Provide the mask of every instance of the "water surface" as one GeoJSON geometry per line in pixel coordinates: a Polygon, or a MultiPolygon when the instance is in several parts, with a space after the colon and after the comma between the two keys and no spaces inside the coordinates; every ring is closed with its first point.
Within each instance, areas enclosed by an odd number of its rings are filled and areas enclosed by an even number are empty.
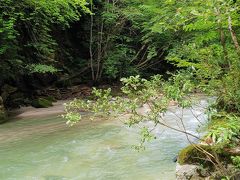
{"type": "MultiPolygon", "coordinates": [[[[179,150],[188,144],[188,142],[185,135],[176,132],[163,127],[159,126],[154,130],[158,139],[146,144],[146,150],[139,152],[133,150],[132,145],[136,145],[139,141],[138,128],[128,128],[120,122],[115,120],[100,120],[96,122],[91,122],[86,116],[83,121],[76,126],[72,127],[67,127],[64,120],[56,115],[52,116],[37,118],[27,118],[10,122],[0,126],[0,180],[6,180],[22,179],[51,180],[79,179],[88,180],[167,180],[175,179],[175,164],[172,159],[175,157],[179,150]]],[[[202,107],[196,107],[194,111],[198,116],[198,120],[194,117],[190,110],[184,110],[184,124],[190,132],[197,134],[195,130],[199,125],[199,120],[204,122],[204,117],[202,107]]],[[[170,125],[182,128],[177,117],[169,111],[166,116],[165,121],[170,125]]],[[[171,107],[171,111],[180,115],[182,111],[175,107],[171,107]]],[[[205,106],[206,102],[201,100],[201,106],[205,106]]],[[[145,125],[150,126],[154,125],[146,121],[145,125]]]]}

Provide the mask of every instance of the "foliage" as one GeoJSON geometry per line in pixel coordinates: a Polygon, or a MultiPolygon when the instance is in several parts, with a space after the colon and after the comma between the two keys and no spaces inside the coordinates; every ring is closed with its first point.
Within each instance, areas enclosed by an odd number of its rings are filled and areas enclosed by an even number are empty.
{"type": "MultiPolygon", "coordinates": [[[[165,82],[160,75],[156,75],[152,77],[148,80],[140,77],[141,76],[131,76],[128,78],[122,78],[123,87],[121,88],[123,95],[123,97],[118,96],[113,98],[111,95],[111,89],[104,90],[100,89],[94,89],[92,93],[94,98],[96,99],[92,100],[76,99],[65,106],[66,115],[63,116],[68,120],[67,123],[73,125],[79,121],[82,115],[76,115],[80,110],[85,111],[89,111],[93,113],[91,116],[92,118],[102,116],[107,116],[108,117],[113,116],[118,118],[124,118],[124,120],[126,125],[131,126],[147,121],[151,121],[156,125],[154,126],[161,125],[166,126],[175,130],[182,132],[182,131],[167,125],[163,119],[165,111],[166,112],[170,102],[173,101],[177,101],[179,106],[183,108],[191,107],[190,99],[187,95],[192,89],[191,80],[188,78],[186,78],[186,72],[182,72],[178,74],[173,76],[169,81],[165,82]],[[142,106],[146,108],[146,112],[141,110],[142,106]],[[125,118],[125,116],[129,118],[125,118]]],[[[155,138],[155,137],[151,132],[153,131],[147,127],[143,126],[141,132],[141,136],[142,138],[140,144],[134,147],[139,150],[143,148],[145,142],[155,138]]],[[[195,136],[190,133],[186,133],[191,136],[195,136]]]]}
{"type": "Polygon", "coordinates": [[[150,33],[150,26],[149,19],[153,18],[156,14],[143,7],[142,4],[149,4],[149,2],[143,2],[139,0],[123,1],[103,1],[101,4],[95,3],[92,9],[93,9],[94,14],[91,18],[90,33],[93,36],[90,36],[90,61],[93,80],[97,81],[101,80],[102,76],[106,78],[120,79],[122,77],[140,74],[146,71],[152,75],[154,74],[149,70],[156,67],[153,66],[160,64],[163,57],[167,49],[164,41],[167,40],[157,35],[152,37],[153,33],[150,33]]]}
{"type": "Polygon", "coordinates": [[[236,113],[240,112],[240,78],[240,73],[239,71],[235,66],[234,69],[223,76],[221,82],[221,87],[218,92],[218,97],[216,107],[217,109],[224,110],[228,112],[236,112],[236,113]]]}
{"type": "Polygon", "coordinates": [[[217,117],[215,116],[211,117],[216,119],[214,120],[212,120],[211,124],[213,124],[213,125],[209,127],[208,134],[206,135],[206,139],[211,138],[212,143],[215,144],[220,144],[224,147],[225,146],[232,146],[237,144],[238,142],[238,137],[240,133],[240,118],[236,116],[232,115],[228,115],[218,116],[220,115],[218,112],[217,117]]]}
{"type": "Polygon", "coordinates": [[[113,78],[114,79],[120,77],[127,77],[134,74],[138,74],[137,73],[136,69],[132,66],[131,65],[131,60],[133,57],[133,50],[130,49],[130,48],[118,46],[116,49],[109,53],[104,63],[105,72],[104,75],[105,75],[109,78],[113,78]]]}
{"type": "Polygon", "coordinates": [[[234,164],[236,168],[240,169],[240,156],[236,156],[234,157],[233,155],[232,159],[233,163],[234,164]]]}
{"type": "MultiPolygon", "coordinates": [[[[3,75],[0,80],[7,80],[10,78],[14,79],[15,76],[29,72],[24,70],[28,64],[53,64],[57,48],[57,44],[52,32],[55,28],[59,28],[63,29],[69,27],[71,22],[78,21],[81,15],[81,12],[90,12],[86,6],[87,2],[84,0],[76,0],[72,1],[66,0],[49,1],[45,0],[26,0],[20,1],[4,0],[0,2],[0,9],[1,13],[0,18],[0,55],[1,61],[0,69],[3,75]]],[[[53,73],[53,68],[48,67],[45,65],[45,70],[41,71],[42,68],[38,65],[36,65],[35,70],[43,72],[47,72],[48,70],[53,73]]],[[[34,70],[33,66],[30,67],[34,70]]]]}
{"type": "MultiPolygon", "coordinates": [[[[131,126],[144,123],[147,119],[157,125],[169,126],[162,120],[170,102],[177,102],[180,108],[190,108],[192,104],[191,93],[197,91],[204,92],[209,95],[216,97],[216,103],[210,109],[210,114],[220,118],[215,121],[213,117],[209,116],[215,125],[211,126],[206,138],[211,139],[213,144],[218,144],[223,147],[227,145],[235,145],[238,140],[239,130],[240,94],[240,70],[239,61],[240,49],[239,45],[240,25],[239,16],[240,4],[238,0],[214,0],[208,1],[202,0],[188,1],[164,0],[160,1],[154,0],[126,0],[118,1],[96,0],[92,1],[80,0],[24,0],[20,1],[2,0],[0,4],[0,57],[1,61],[0,68],[1,73],[0,86],[6,83],[17,84],[20,88],[24,87],[23,81],[45,73],[52,74],[58,72],[63,80],[83,79],[87,81],[91,80],[95,83],[104,80],[115,81],[121,79],[123,85],[122,89],[123,97],[113,97],[110,89],[93,89],[93,99],[89,100],[83,99],[76,99],[66,105],[66,118],[69,125],[77,123],[81,118],[81,110],[93,112],[93,117],[107,115],[127,117],[126,125],[131,126]],[[140,112],[141,107],[148,108],[147,112],[140,112]],[[167,70],[173,70],[172,73],[166,73],[167,70]],[[160,73],[161,75],[149,76],[160,73]]],[[[145,142],[153,139],[152,130],[142,125],[141,142],[135,148],[140,150],[145,142]]]]}
{"type": "Polygon", "coordinates": [[[51,66],[40,64],[30,64],[32,65],[28,65],[27,67],[31,73],[45,73],[49,72],[50,73],[54,73],[58,71],[57,69],[50,65],[51,66]]]}
{"type": "MultiPolygon", "coordinates": [[[[164,0],[160,1],[154,0],[126,0],[118,1],[96,0],[92,1],[80,0],[24,0],[20,1],[2,0],[0,4],[0,57],[1,61],[0,68],[1,73],[0,86],[6,83],[17,84],[20,88],[25,87],[18,84],[23,83],[26,79],[46,73],[52,74],[61,71],[62,78],[71,79],[78,78],[100,82],[104,80],[121,80],[123,84],[122,91],[124,97],[112,97],[110,89],[105,90],[93,89],[93,100],[77,99],[66,105],[66,115],[67,123],[73,125],[82,119],[79,110],[93,111],[93,117],[99,115],[128,116],[127,125],[133,126],[148,120],[156,124],[167,126],[162,119],[170,102],[177,102],[180,108],[190,108],[192,104],[191,93],[195,91],[200,91],[216,97],[216,103],[209,111],[216,116],[221,116],[209,130],[207,137],[211,139],[213,143],[222,145],[233,144],[238,140],[239,131],[240,93],[240,70],[239,61],[240,51],[239,42],[240,30],[239,15],[240,5],[239,0],[214,0],[208,1],[202,0],[188,1],[164,0]],[[148,111],[143,113],[138,110],[142,107],[147,107],[148,111]],[[171,73],[165,73],[170,69],[175,71],[171,73]],[[162,75],[149,76],[158,73],[162,75]]],[[[144,142],[154,138],[150,129],[143,127],[141,132],[142,138],[140,144],[137,149],[142,147],[144,142]]]]}

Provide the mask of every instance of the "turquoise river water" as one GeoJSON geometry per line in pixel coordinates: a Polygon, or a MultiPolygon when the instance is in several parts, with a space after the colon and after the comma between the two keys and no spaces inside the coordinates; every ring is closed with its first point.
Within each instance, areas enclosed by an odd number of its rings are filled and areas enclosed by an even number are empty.
{"type": "MultiPolygon", "coordinates": [[[[181,148],[185,147],[188,143],[185,135],[163,127],[157,126],[154,131],[158,138],[146,144],[146,150],[138,152],[133,149],[131,145],[136,145],[139,141],[138,128],[128,128],[119,121],[115,120],[106,120],[90,121],[86,116],[82,122],[75,126],[71,127],[66,126],[65,121],[55,114],[47,117],[16,119],[6,124],[0,125],[0,180],[69,180],[67,179],[76,180],[171,180],[175,179],[175,169],[176,165],[173,161],[173,159],[181,148]]],[[[194,107],[194,114],[189,110],[184,110],[184,124],[191,133],[197,134],[196,129],[204,118],[202,106],[206,106],[206,101],[201,101],[200,106],[194,107]],[[198,115],[198,120],[194,117],[198,115]]],[[[171,107],[165,118],[166,123],[175,127],[181,126],[175,114],[179,114],[182,112],[176,107],[171,107]]],[[[144,125],[149,126],[154,125],[147,121],[144,125]]]]}

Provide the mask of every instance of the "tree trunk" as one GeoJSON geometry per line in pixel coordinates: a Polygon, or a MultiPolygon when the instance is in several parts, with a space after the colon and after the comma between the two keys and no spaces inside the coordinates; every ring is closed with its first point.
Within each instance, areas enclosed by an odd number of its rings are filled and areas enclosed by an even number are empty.
{"type": "Polygon", "coordinates": [[[219,9],[220,8],[215,8],[215,12],[218,18],[217,23],[218,23],[218,27],[220,36],[220,42],[222,46],[223,50],[223,56],[224,62],[228,63],[228,67],[231,68],[231,64],[228,58],[228,54],[226,46],[226,42],[224,30],[222,26],[222,22],[221,13],[219,9]]]}
{"type": "MultiPolygon", "coordinates": [[[[92,75],[92,79],[94,82],[95,78],[95,74],[93,64],[93,53],[92,49],[93,39],[93,14],[92,14],[91,15],[91,19],[90,22],[91,20],[90,24],[91,22],[90,27],[90,43],[89,47],[90,59],[90,63],[92,75]]],[[[93,10],[93,4],[92,0],[90,1],[91,7],[91,14],[92,12],[93,10]]]]}
{"type": "Polygon", "coordinates": [[[240,54],[240,49],[239,44],[237,39],[236,34],[232,27],[232,20],[230,14],[228,17],[228,26],[232,39],[233,42],[235,47],[238,54],[239,56],[240,54]]]}

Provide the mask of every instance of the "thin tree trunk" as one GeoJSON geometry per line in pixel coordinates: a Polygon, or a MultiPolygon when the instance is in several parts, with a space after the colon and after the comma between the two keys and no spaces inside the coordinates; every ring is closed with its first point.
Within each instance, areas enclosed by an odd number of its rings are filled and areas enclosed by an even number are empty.
{"type": "Polygon", "coordinates": [[[225,34],[222,28],[222,26],[219,27],[220,35],[221,45],[222,45],[224,57],[225,62],[229,62],[228,63],[230,67],[230,63],[228,59],[228,54],[226,46],[225,34]]]}
{"type": "MultiPolygon", "coordinates": [[[[93,19],[94,21],[93,16],[93,14],[92,14],[91,15],[91,19],[90,22],[91,20],[90,24],[91,22],[90,27],[90,43],[89,47],[90,59],[90,63],[92,75],[92,79],[94,82],[95,78],[95,74],[93,64],[93,53],[92,49],[93,39],[93,19]]],[[[91,12],[92,13],[93,9],[93,4],[92,0],[90,1],[91,5],[91,12]]]]}
{"type": "Polygon", "coordinates": [[[102,56],[102,51],[103,35],[104,23],[102,19],[100,31],[100,36],[98,44],[98,56],[97,65],[97,69],[96,80],[99,80],[101,78],[100,71],[101,67],[100,69],[101,64],[101,60],[103,55],[102,56]]]}
{"type": "Polygon", "coordinates": [[[134,56],[130,62],[131,63],[137,59],[139,55],[142,51],[143,50],[145,49],[146,45],[145,43],[143,46],[142,44],[142,46],[138,51],[136,55],[134,56]]]}
{"type": "Polygon", "coordinates": [[[226,46],[226,42],[225,35],[222,25],[222,20],[220,10],[216,8],[215,10],[216,14],[218,17],[218,27],[220,36],[220,40],[223,50],[223,54],[224,58],[223,56],[224,61],[228,63],[229,68],[231,68],[231,63],[229,62],[227,49],[226,46]]]}
{"type": "Polygon", "coordinates": [[[232,39],[233,42],[235,47],[238,54],[239,56],[240,54],[240,47],[237,39],[236,34],[232,27],[232,20],[230,14],[228,17],[228,26],[232,39]]]}

